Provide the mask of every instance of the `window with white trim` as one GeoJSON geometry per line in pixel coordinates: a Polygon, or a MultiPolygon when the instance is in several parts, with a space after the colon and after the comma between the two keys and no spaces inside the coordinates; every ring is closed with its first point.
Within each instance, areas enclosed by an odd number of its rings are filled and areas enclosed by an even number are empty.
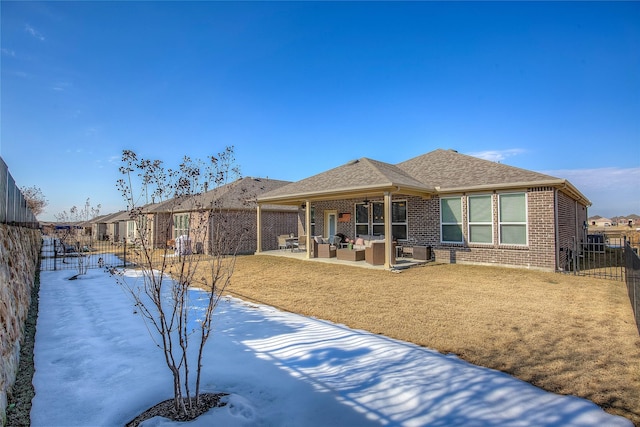
{"type": "Polygon", "coordinates": [[[174,239],[176,239],[180,236],[189,234],[189,214],[174,214],[174,239]]]}
{"type": "MultiPolygon", "coordinates": [[[[384,222],[384,202],[372,202],[370,205],[361,203],[356,204],[356,235],[368,235],[370,229],[373,235],[385,235],[384,222]],[[369,206],[371,206],[372,216],[370,224],[369,222],[369,206]]],[[[397,201],[392,201],[392,213],[391,224],[393,237],[396,239],[406,239],[408,231],[407,220],[407,202],[402,200],[397,201]]]]}
{"type": "Polygon", "coordinates": [[[398,240],[406,240],[408,235],[407,214],[407,201],[392,201],[392,234],[394,239],[398,240]]]}
{"type": "Polygon", "coordinates": [[[310,220],[311,232],[310,236],[315,236],[315,207],[311,207],[311,216],[310,220]]]}
{"type": "Polygon", "coordinates": [[[518,245],[527,245],[527,204],[526,193],[506,193],[499,195],[499,231],[501,244],[518,245]]]}
{"type": "Polygon", "coordinates": [[[355,206],[355,215],[356,219],[355,223],[356,229],[355,231],[356,235],[369,235],[369,204],[361,203],[357,203],[355,206]]]}
{"type": "Polygon", "coordinates": [[[462,222],[462,201],[461,197],[448,197],[440,199],[441,225],[441,241],[444,243],[463,243],[462,222]]]}
{"type": "Polygon", "coordinates": [[[493,243],[493,220],[492,195],[475,195],[468,197],[468,236],[470,243],[490,244],[493,243]]]}
{"type": "Polygon", "coordinates": [[[373,235],[385,235],[384,224],[384,202],[372,202],[372,223],[373,235]]]}
{"type": "Polygon", "coordinates": [[[129,242],[133,242],[137,236],[136,229],[137,231],[136,225],[136,221],[132,219],[132,220],[127,221],[127,238],[129,242]]]}

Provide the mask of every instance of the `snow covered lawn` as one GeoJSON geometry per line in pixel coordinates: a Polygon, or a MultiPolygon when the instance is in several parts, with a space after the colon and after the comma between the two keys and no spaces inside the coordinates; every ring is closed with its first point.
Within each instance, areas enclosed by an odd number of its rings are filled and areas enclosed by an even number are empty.
{"type": "MultiPolygon", "coordinates": [[[[216,332],[207,344],[203,372],[204,392],[227,392],[227,406],[213,409],[187,426],[375,426],[631,426],[631,421],[608,414],[587,400],[549,393],[502,373],[469,364],[452,355],[444,355],[418,346],[319,320],[229,298],[221,304],[216,315],[216,332]]],[[[103,270],[91,270],[76,280],[68,280],[76,271],[41,272],[40,306],[35,345],[35,393],[31,414],[32,426],[122,426],[144,410],[172,396],[172,382],[162,356],[124,291],[103,270]]],[[[180,424],[159,417],[146,421],[144,426],[171,426],[180,424]]],[[[197,302],[198,290],[193,290],[193,300],[197,302]]]]}

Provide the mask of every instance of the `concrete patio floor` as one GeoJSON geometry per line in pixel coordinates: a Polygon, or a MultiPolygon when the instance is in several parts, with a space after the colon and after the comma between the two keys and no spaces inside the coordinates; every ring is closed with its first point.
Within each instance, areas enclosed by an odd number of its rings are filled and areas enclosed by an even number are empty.
{"type": "MultiPolygon", "coordinates": [[[[384,270],[384,265],[372,265],[363,260],[364,261],[354,261],[340,260],[335,257],[331,258],[306,258],[306,252],[302,251],[293,251],[290,249],[278,249],[280,250],[263,251],[255,255],[276,256],[302,260],[304,261],[343,265],[364,268],[384,270]]],[[[432,261],[424,261],[406,257],[405,258],[399,257],[396,261],[391,270],[400,270],[419,265],[422,265],[432,261]]]]}

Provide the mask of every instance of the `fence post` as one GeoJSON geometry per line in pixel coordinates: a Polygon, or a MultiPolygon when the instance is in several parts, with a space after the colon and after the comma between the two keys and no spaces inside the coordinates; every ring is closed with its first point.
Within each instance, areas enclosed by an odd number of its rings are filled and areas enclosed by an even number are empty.
{"type": "Polygon", "coordinates": [[[573,250],[571,256],[572,257],[573,273],[574,275],[578,275],[579,271],[579,267],[578,265],[579,259],[578,255],[579,247],[576,236],[573,236],[573,250]]]}
{"type": "Polygon", "coordinates": [[[54,256],[53,255],[54,263],[54,271],[58,270],[57,269],[57,239],[54,238],[53,240],[53,244],[54,256]]]}

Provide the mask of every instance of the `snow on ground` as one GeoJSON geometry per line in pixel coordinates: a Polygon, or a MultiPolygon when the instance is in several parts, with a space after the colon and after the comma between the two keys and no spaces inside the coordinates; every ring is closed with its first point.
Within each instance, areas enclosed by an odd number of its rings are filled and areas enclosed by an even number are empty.
{"type": "MultiPolygon", "coordinates": [[[[446,355],[410,344],[320,320],[279,311],[273,308],[228,298],[220,305],[216,315],[216,330],[206,347],[203,372],[204,392],[226,392],[228,405],[210,411],[191,423],[177,423],[158,417],[144,423],[145,427],[174,426],[330,426],[632,426],[628,420],[607,414],[591,401],[549,393],[502,373],[469,364],[452,355],[446,355]]],[[[35,392],[31,414],[32,426],[121,426],[148,408],[172,396],[172,381],[161,354],[127,295],[105,271],[94,269],[74,280],[67,280],[78,272],[72,270],[41,273],[40,305],[35,346],[35,392]]],[[[200,291],[193,290],[192,299],[196,305],[200,291]]],[[[130,280],[135,280],[135,272],[129,271],[130,280]]]]}

